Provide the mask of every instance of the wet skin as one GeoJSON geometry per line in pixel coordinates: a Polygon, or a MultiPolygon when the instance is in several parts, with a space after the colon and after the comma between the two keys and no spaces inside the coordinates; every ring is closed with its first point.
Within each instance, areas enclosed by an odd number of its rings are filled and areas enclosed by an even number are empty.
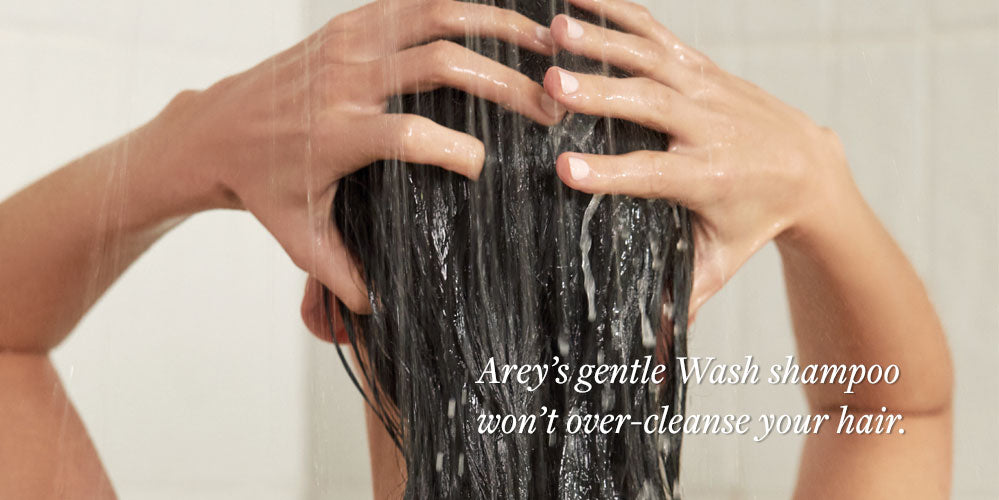
{"type": "MultiPolygon", "coordinates": [[[[678,200],[694,210],[696,259],[692,313],[717,292],[754,252],[772,240],[780,252],[800,363],[897,364],[904,375],[898,384],[865,387],[846,399],[840,391],[810,385],[804,391],[812,413],[836,412],[843,403],[859,411],[888,407],[905,414],[905,434],[873,438],[822,433],[806,437],[795,495],[804,498],[947,498],[951,474],[953,376],[946,338],[919,277],[860,195],[836,135],[752,84],[730,74],[676,38],[643,7],[623,0],[568,0],[580,8],[601,14],[624,30],[618,32],[557,16],[547,28],[512,12],[451,1],[384,0],[341,15],[294,47],[204,90],[182,92],[152,121],[53,172],[0,204],[0,387],[17,387],[0,395],[0,463],[17,463],[17,468],[0,469],[0,497],[115,498],[115,493],[82,423],[62,389],[48,356],[120,274],[152,244],[190,216],[216,208],[247,209],[272,233],[297,266],[328,287],[356,314],[370,311],[362,278],[328,216],[339,180],[379,158],[438,166],[477,179],[484,157],[482,141],[417,116],[385,114],[388,96],[447,85],[493,100],[542,124],[555,124],[568,111],[620,117],[666,132],[674,139],[669,151],[639,151],[619,157],[563,153],[555,165],[563,183],[581,191],[678,200]],[[541,83],[440,38],[466,35],[466,30],[507,40],[542,54],[562,50],[604,59],[636,75],[622,80],[551,69],[541,83]],[[121,185],[111,192],[107,180],[121,177],[121,185]],[[117,201],[116,211],[103,206],[108,199],[117,201]]],[[[399,466],[379,426],[369,425],[376,496],[388,499],[399,493],[399,466]]]]}

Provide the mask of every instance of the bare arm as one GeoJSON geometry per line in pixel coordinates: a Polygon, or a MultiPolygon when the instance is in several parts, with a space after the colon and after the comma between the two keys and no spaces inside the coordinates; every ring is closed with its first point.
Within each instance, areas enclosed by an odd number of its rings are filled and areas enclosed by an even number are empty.
{"type": "Polygon", "coordinates": [[[161,236],[187,216],[201,208],[160,160],[166,159],[156,138],[163,135],[171,113],[165,113],[157,120],[65,166],[19,192],[0,205],[0,269],[0,349],[24,353],[45,354],[65,337],[90,307],[130,264],[161,236]]]}
{"type": "Polygon", "coordinates": [[[384,113],[389,96],[443,86],[463,89],[517,111],[540,123],[553,124],[561,118],[537,83],[511,69],[457,45],[436,40],[465,34],[467,28],[544,53],[552,52],[546,29],[518,14],[486,6],[445,1],[431,10],[415,2],[377,2],[339,16],[307,39],[251,69],[218,82],[204,91],[184,92],[148,124],[58,170],[0,203],[0,498],[114,498],[114,494],[94,448],[48,360],[48,351],[63,340],[104,291],[155,241],[189,215],[212,208],[241,208],[250,211],[275,237],[296,264],[332,290],[350,309],[362,314],[369,306],[363,283],[328,214],[339,179],[379,159],[400,159],[416,164],[435,165],[476,179],[482,167],[485,149],[479,140],[419,117],[384,113]],[[392,38],[364,27],[382,25],[392,38]]]}
{"type": "Polygon", "coordinates": [[[46,355],[1,352],[0,358],[0,424],[0,481],[0,496],[7,498],[42,499],[75,499],[100,500],[116,498],[110,482],[96,451],[79,416],[66,394],[57,373],[46,355]]]}
{"type": "Polygon", "coordinates": [[[64,339],[90,307],[117,278],[150,245],[196,207],[173,201],[189,199],[170,191],[174,182],[152,158],[159,156],[149,150],[148,134],[161,123],[153,123],[63,167],[0,204],[0,288],[0,464],[0,495],[15,498],[115,498],[113,489],[93,446],[48,357],[48,351],[64,339]]]}
{"type": "Polygon", "coordinates": [[[917,274],[859,194],[836,135],[750,83],[729,74],[653,20],[645,8],[624,0],[569,0],[579,7],[601,13],[625,31],[610,30],[557,15],[550,29],[558,47],[632,71],[636,78],[616,79],[551,69],[545,79],[545,90],[568,110],[628,119],[669,134],[672,144],[667,152],[638,152],[616,157],[565,153],[558,160],[558,173],[566,184],[581,191],[678,200],[695,211],[695,269],[690,314],[721,288],[754,252],[775,239],[782,257],[799,353],[798,364],[898,364],[901,375],[897,384],[864,385],[849,395],[839,385],[806,385],[806,397],[814,412],[833,412],[832,421],[820,434],[808,436],[798,479],[798,498],[948,498],[951,468],[951,362],[942,328],[917,274]],[[841,404],[861,413],[879,413],[882,406],[903,417],[904,434],[853,436],[835,433],[841,404]]]}
{"type": "Polygon", "coordinates": [[[881,407],[904,418],[891,434],[865,436],[837,434],[834,424],[806,440],[796,495],[800,498],[948,498],[950,493],[952,450],[952,365],[943,330],[922,284],[910,264],[858,194],[845,193],[836,204],[814,215],[826,220],[787,232],[779,241],[800,363],[875,364],[898,364],[901,376],[896,384],[859,385],[854,394],[844,394],[841,386],[806,385],[806,395],[813,412],[829,412],[832,423],[837,423],[844,405],[856,414],[880,414],[881,407]]]}

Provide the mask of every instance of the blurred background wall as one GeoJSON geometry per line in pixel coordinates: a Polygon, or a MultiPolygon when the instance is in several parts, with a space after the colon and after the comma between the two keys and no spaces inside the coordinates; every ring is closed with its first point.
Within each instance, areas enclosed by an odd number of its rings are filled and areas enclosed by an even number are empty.
{"type": "MultiPolygon", "coordinates": [[[[647,0],[658,19],[730,71],[748,79],[836,130],[843,139],[857,183],[925,280],[947,328],[957,369],[954,498],[993,499],[999,492],[999,436],[994,426],[999,405],[999,60],[999,3],[994,0],[772,0],[750,3],[737,0],[647,0]]],[[[314,340],[302,326],[297,313],[304,278],[268,234],[246,213],[213,212],[190,219],[154,247],[108,293],[53,357],[121,496],[126,499],[221,498],[365,498],[371,495],[361,404],[330,346],[314,340]]],[[[0,197],[5,197],[52,169],[148,120],[181,88],[203,88],[290,45],[334,15],[364,3],[356,0],[200,0],[0,1],[0,197]]],[[[777,254],[771,245],[759,253],[703,311],[692,335],[691,353],[735,361],[750,353],[766,365],[794,352],[777,254]]],[[[801,443],[796,437],[772,437],[760,445],[746,438],[690,437],[685,444],[683,485],[689,498],[749,499],[789,497],[801,443]]],[[[807,411],[794,386],[729,387],[691,386],[689,412],[787,413],[807,411]]]]}

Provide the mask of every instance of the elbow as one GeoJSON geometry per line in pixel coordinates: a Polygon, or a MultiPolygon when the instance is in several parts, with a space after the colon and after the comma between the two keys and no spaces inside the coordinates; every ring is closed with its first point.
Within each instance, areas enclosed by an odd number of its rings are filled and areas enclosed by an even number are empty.
{"type": "Polygon", "coordinates": [[[21,334],[0,329],[0,355],[14,354],[46,356],[61,342],[63,336],[52,336],[32,334],[21,334]]]}
{"type": "Polygon", "coordinates": [[[947,414],[951,413],[953,406],[955,378],[954,362],[942,327],[939,331],[939,344],[922,364],[921,373],[909,375],[914,378],[915,387],[921,387],[916,393],[920,395],[910,409],[905,409],[909,414],[930,416],[947,414]]]}

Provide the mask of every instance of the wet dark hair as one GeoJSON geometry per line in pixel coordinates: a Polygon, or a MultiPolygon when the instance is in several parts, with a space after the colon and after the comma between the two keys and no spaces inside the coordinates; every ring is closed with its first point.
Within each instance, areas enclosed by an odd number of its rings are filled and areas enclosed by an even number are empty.
{"type": "MultiPolygon", "coordinates": [[[[693,257],[688,210],[664,200],[642,200],[619,196],[592,196],[567,188],[555,174],[555,158],[563,151],[614,154],[667,148],[667,137],[627,121],[576,114],[549,128],[456,89],[444,89],[392,99],[390,112],[419,114],[482,139],[488,157],[477,183],[439,168],[383,160],[342,180],[333,208],[333,218],[365,274],[374,314],[357,317],[338,302],[358,365],[355,375],[370,389],[365,398],[405,457],[407,499],[464,498],[531,499],[566,498],[676,498],[681,435],[645,433],[640,426],[628,425],[619,433],[569,434],[563,428],[549,436],[541,423],[535,433],[479,434],[478,415],[540,415],[544,408],[557,411],[562,421],[571,414],[631,414],[634,419],[668,410],[667,418],[684,412],[685,390],[672,359],[686,355],[686,326],[693,257]],[[519,384],[475,384],[491,358],[502,364],[567,364],[573,374],[582,364],[628,364],[647,355],[671,367],[663,384],[608,384],[582,394],[554,381],[554,370],[536,391],[519,384]]],[[[472,34],[457,42],[539,80],[553,63],[574,71],[626,76],[604,64],[562,52],[553,58],[472,34]]],[[[514,9],[546,25],[564,2],[496,0],[495,5],[514,9]]],[[[600,24],[601,20],[570,7],[568,14],[600,24]]]]}

